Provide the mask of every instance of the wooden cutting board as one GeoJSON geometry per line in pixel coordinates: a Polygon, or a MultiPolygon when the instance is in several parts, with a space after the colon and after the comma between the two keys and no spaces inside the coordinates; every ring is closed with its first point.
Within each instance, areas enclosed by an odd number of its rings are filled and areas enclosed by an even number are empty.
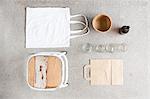
{"type": "Polygon", "coordinates": [[[60,59],[56,57],[48,57],[48,61],[47,76],[47,85],[45,85],[49,88],[57,87],[61,82],[62,77],[61,79],[62,72],[61,69],[62,71],[62,64],[60,59]]]}
{"type": "Polygon", "coordinates": [[[90,74],[89,77],[89,79],[87,80],[89,80],[91,85],[122,85],[123,83],[123,61],[119,59],[92,59],[94,60],[90,60],[90,64],[86,66],[89,66],[90,70],[88,74],[90,74]]]}
{"type": "Polygon", "coordinates": [[[35,64],[35,57],[33,57],[29,60],[28,65],[28,81],[30,85],[30,86],[34,87],[35,79],[35,66],[34,68],[35,64]]]}
{"type": "Polygon", "coordinates": [[[102,60],[91,60],[91,65],[90,63],[91,67],[91,85],[110,85],[111,83],[111,61],[109,60],[104,60],[106,59],[102,60]]]}

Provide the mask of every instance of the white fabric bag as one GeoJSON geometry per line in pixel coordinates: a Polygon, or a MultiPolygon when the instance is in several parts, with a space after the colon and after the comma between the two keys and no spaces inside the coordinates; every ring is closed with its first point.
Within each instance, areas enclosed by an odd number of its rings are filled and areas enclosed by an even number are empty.
{"type": "Polygon", "coordinates": [[[65,47],[69,47],[70,45],[70,38],[74,38],[82,36],[88,34],[89,30],[88,26],[88,22],[85,16],[83,15],[78,15],[70,16],[70,9],[68,8],[49,8],[51,7],[45,8],[31,8],[27,7],[26,10],[26,48],[46,48],[65,47]],[[77,30],[71,31],[70,28],[70,24],[80,24],[84,26],[85,27],[81,30],[77,30]],[[85,22],[77,21],[70,21],[72,20],[70,19],[74,17],[83,17],[85,22]]]}

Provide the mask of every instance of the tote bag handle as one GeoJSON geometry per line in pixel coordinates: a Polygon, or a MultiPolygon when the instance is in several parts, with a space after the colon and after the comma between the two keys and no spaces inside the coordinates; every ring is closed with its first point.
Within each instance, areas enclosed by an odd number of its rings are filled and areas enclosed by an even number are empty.
{"type": "Polygon", "coordinates": [[[70,21],[70,24],[81,24],[81,25],[85,27],[82,29],[76,30],[72,30],[71,33],[71,38],[74,38],[83,36],[88,34],[90,30],[88,26],[88,21],[86,17],[86,16],[80,14],[76,15],[71,16],[71,18],[82,17],[83,17],[85,22],[79,21],[70,21]]]}

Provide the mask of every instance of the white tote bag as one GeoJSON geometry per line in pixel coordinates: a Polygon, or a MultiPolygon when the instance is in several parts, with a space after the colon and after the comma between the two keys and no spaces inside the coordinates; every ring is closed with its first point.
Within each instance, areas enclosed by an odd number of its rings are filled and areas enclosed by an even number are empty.
{"type": "Polygon", "coordinates": [[[88,23],[87,18],[83,15],[77,15],[71,16],[70,13],[70,9],[68,8],[49,8],[51,7],[45,8],[31,8],[27,7],[26,10],[26,48],[48,48],[65,47],[69,47],[70,45],[70,39],[86,35],[89,33],[88,23]],[[76,30],[72,31],[70,29],[70,24],[80,24],[85,27],[84,28],[80,30],[76,30]],[[75,18],[76,17],[80,17],[84,18],[84,22],[80,21],[71,21],[71,18],[75,18]]]}

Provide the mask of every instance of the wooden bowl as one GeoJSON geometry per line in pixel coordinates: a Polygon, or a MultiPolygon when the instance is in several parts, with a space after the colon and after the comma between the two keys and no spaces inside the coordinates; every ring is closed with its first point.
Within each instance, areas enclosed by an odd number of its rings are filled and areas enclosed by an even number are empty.
{"type": "Polygon", "coordinates": [[[110,30],[111,26],[112,26],[112,22],[110,17],[104,14],[99,14],[97,15],[93,18],[92,25],[95,31],[100,32],[105,32],[109,30],[110,30]]]}

